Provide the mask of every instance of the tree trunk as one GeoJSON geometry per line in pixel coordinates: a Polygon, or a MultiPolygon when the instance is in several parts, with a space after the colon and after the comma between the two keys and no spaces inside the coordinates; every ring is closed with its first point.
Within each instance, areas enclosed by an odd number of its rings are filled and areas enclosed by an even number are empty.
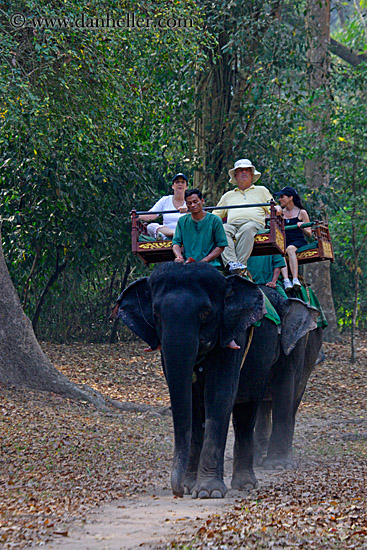
{"type": "Polygon", "coordinates": [[[60,266],[59,261],[59,253],[57,250],[56,263],[55,270],[48,281],[42,293],[39,301],[36,308],[32,321],[33,330],[36,332],[39,319],[41,312],[42,307],[44,303],[46,297],[53,284],[55,283],[61,273],[63,272],[67,265],[67,263],[65,260],[60,266]]]}
{"type": "Polygon", "coordinates": [[[201,162],[200,170],[196,170],[194,176],[194,186],[200,188],[208,202],[215,203],[218,197],[218,187],[223,176],[223,159],[223,148],[224,130],[228,121],[228,114],[230,109],[231,95],[231,90],[233,82],[233,61],[230,56],[221,53],[221,46],[227,41],[224,33],[219,37],[218,52],[209,52],[208,66],[204,72],[199,72],[197,76],[195,118],[195,145],[196,155],[201,162]]]}
{"type": "MultiPolygon", "coordinates": [[[[312,158],[307,159],[305,165],[305,171],[308,189],[322,190],[329,187],[329,171],[326,139],[325,134],[330,120],[328,105],[330,99],[329,82],[330,60],[329,50],[330,36],[330,0],[307,0],[307,18],[306,22],[308,43],[307,58],[310,69],[309,78],[310,96],[314,98],[310,111],[310,116],[307,123],[307,127],[313,149],[317,151],[312,158]]],[[[330,268],[330,262],[324,262],[306,265],[304,272],[305,278],[311,284],[320,301],[321,305],[325,312],[329,325],[325,331],[325,340],[334,341],[340,339],[331,289],[330,268]]],[[[319,198],[318,208],[326,219],[327,216],[324,204],[319,198]]],[[[321,197],[320,192],[316,196],[321,197]]]]}
{"type": "MultiPolygon", "coordinates": [[[[275,18],[279,18],[278,10],[281,2],[274,2],[270,13],[265,15],[256,4],[248,3],[245,10],[247,17],[248,32],[236,47],[230,46],[234,26],[238,24],[238,13],[244,13],[244,3],[238,1],[228,3],[226,15],[222,15],[215,3],[207,3],[207,24],[216,35],[217,41],[216,49],[205,48],[206,65],[198,69],[196,77],[194,134],[195,134],[195,151],[198,164],[194,176],[194,186],[200,188],[208,202],[215,204],[224,191],[228,191],[228,170],[242,152],[247,139],[247,135],[253,116],[257,110],[261,94],[251,99],[252,109],[247,113],[248,119],[240,143],[236,143],[236,130],[244,125],[241,107],[249,101],[254,84],[252,77],[257,61],[258,51],[265,35],[275,18]]],[[[271,73],[269,64],[268,71],[269,79],[271,73]]]]}
{"type": "Polygon", "coordinates": [[[359,280],[358,265],[356,262],[355,269],[355,278],[354,282],[355,286],[354,297],[354,302],[352,319],[351,332],[351,360],[350,358],[352,364],[356,362],[357,358],[356,342],[355,339],[356,335],[357,319],[358,311],[359,289],[359,280]]]}
{"type": "MultiPolygon", "coordinates": [[[[120,294],[123,292],[126,286],[129,274],[130,274],[131,269],[131,265],[129,260],[127,260],[125,271],[122,283],[121,285],[120,294]]],[[[110,336],[110,343],[115,343],[116,339],[118,323],[119,322],[119,318],[117,317],[114,322],[112,328],[110,336]]]]}
{"type": "Polygon", "coordinates": [[[307,264],[303,266],[303,276],[307,282],[315,292],[323,309],[328,322],[328,326],[324,331],[324,340],[332,342],[341,340],[338,328],[335,311],[331,287],[330,268],[330,262],[328,261],[307,264]]]}
{"type": "Polygon", "coordinates": [[[29,320],[22,310],[21,304],[13,285],[5,263],[2,247],[1,230],[0,233],[0,384],[45,391],[53,392],[69,398],[80,399],[90,402],[99,409],[106,409],[107,405],[101,395],[87,386],[79,387],[58,371],[49,361],[40,348],[29,320]]]}

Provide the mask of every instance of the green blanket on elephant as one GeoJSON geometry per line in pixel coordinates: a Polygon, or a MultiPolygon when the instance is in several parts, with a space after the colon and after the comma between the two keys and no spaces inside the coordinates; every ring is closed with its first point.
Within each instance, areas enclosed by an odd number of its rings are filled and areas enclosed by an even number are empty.
{"type": "MultiPolygon", "coordinates": [[[[281,325],[281,320],[277,312],[265,294],[263,293],[264,294],[265,302],[266,313],[264,317],[268,319],[277,325],[281,325]]],[[[261,320],[254,323],[254,327],[259,327],[261,324],[261,320]]]]}
{"type": "MultiPolygon", "coordinates": [[[[308,305],[313,307],[318,310],[320,314],[317,321],[317,326],[323,328],[327,328],[328,324],[327,320],[319,301],[313,290],[309,287],[306,288],[302,286],[300,290],[294,293],[294,297],[295,297],[303,301],[308,305]]],[[[264,295],[265,299],[265,303],[266,311],[265,317],[272,321],[277,325],[282,324],[279,316],[275,309],[267,297],[264,295]]],[[[261,325],[261,321],[259,321],[253,325],[257,327],[261,325]]]]}

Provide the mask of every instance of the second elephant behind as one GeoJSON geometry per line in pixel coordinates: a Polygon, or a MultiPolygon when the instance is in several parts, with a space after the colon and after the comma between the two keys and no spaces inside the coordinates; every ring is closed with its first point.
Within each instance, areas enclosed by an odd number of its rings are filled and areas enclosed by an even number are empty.
{"type": "MultiPolygon", "coordinates": [[[[293,451],[293,439],[295,426],[296,414],[306,388],[308,380],[317,362],[322,347],[323,335],[323,329],[319,326],[310,332],[299,341],[288,357],[281,352],[277,362],[273,365],[263,400],[258,411],[255,432],[257,462],[267,469],[294,468],[293,451]]],[[[284,306],[284,300],[267,288],[263,288],[280,315],[284,306]]]]}
{"type": "Polygon", "coordinates": [[[309,375],[315,363],[322,341],[322,329],[317,328],[318,311],[297,299],[285,299],[272,289],[261,286],[281,318],[281,325],[275,333],[273,323],[266,319],[262,319],[260,327],[255,328],[252,343],[241,371],[238,390],[232,416],[235,435],[233,462],[232,488],[241,489],[255,487],[257,483],[253,469],[255,444],[254,431],[258,411],[263,411],[262,404],[266,389],[272,384],[273,394],[273,430],[268,450],[267,467],[282,465],[286,468],[291,462],[295,415],[299,404],[309,375]],[[269,355],[272,339],[274,354],[269,355]]]}

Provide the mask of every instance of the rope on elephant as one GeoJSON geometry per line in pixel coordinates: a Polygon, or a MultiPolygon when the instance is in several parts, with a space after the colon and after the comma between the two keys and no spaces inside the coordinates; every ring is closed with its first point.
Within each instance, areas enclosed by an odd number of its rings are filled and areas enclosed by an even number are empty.
{"type": "Polygon", "coordinates": [[[254,330],[254,326],[252,325],[250,328],[250,332],[247,345],[243,356],[240,368],[241,371],[249,350],[252,342],[254,330]]]}

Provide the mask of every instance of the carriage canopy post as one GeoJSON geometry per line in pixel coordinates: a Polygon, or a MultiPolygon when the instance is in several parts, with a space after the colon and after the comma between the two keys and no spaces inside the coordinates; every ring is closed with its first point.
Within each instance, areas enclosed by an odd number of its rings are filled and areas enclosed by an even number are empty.
{"type": "Polygon", "coordinates": [[[138,247],[138,242],[139,234],[137,224],[137,216],[136,209],[131,210],[132,227],[131,231],[132,247],[132,252],[137,255],[138,247]]]}

